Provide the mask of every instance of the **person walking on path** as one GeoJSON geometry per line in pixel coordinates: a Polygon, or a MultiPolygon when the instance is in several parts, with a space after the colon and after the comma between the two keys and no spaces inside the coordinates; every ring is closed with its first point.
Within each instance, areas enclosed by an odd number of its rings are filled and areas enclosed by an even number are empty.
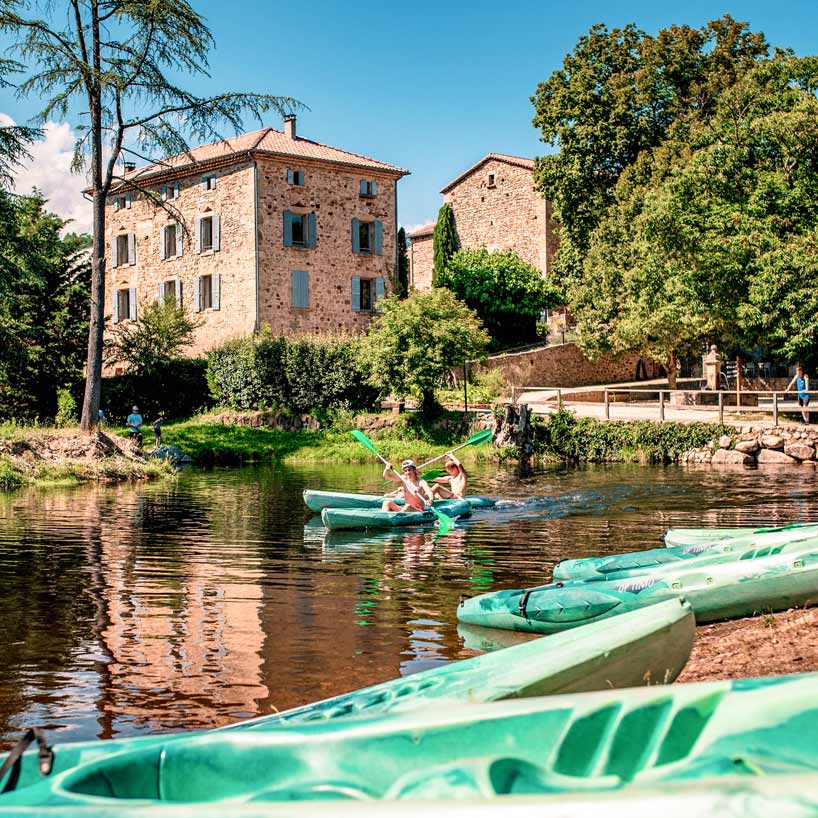
{"type": "Polygon", "coordinates": [[[784,391],[789,392],[794,386],[797,393],[799,406],[803,407],[802,414],[803,424],[810,424],[810,413],[808,407],[810,399],[810,393],[809,376],[804,371],[803,366],[799,365],[796,368],[796,373],[784,391]]]}
{"type": "Polygon", "coordinates": [[[135,440],[137,446],[141,448],[143,440],[142,432],[141,428],[143,423],[143,418],[139,413],[138,406],[134,405],[132,408],[132,413],[127,417],[126,424],[132,439],[135,440]]]}

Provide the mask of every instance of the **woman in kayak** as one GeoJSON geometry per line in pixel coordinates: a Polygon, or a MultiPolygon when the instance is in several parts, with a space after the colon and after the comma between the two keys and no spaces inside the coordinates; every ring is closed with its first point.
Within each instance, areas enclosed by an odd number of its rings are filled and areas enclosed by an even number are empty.
{"type": "Polygon", "coordinates": [[[467,475],[461,463],[452,452],[448,452],[445,464],[447,475],[432,479],[432,494],[435,499],[464,499],[467,487],[467,475]]]}
{"type": "Polygon", "coordinates": [[[432,491],[427,482],[419,477],[416,465],[413,460],[404,460],[401,468],[402,474],[398,474],[391,463],[386,464],[383,474],[384,479],[401,483],[403,489],[404,505],[400,505],[388,499],[383,500],[381,511],[401,512],[406,511],[423,511],[433,498],[432,491]]]}

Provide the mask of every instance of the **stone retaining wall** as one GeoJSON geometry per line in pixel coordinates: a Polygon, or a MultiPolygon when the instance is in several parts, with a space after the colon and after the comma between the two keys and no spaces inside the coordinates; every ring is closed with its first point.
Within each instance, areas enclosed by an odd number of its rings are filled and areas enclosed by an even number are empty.
{"type": "Polygon", "coordinates": [[[309,415],[291,415],[271,410],[263,411],[227,413],[211,417],[210,422],[217,424],[231,425],[249,427],[266,427],[284,431],[316,431],[320,429],[320,425],[317,419],[309,415]]]}
{"type": "Polygon", "coordinates": [[[761,427],[747,426],[740,428],[735,436],[725,435],[701,449],[693,450],[682,455],[680,459],[681,463],[693,463],[732,464],[748,466],[764,466],[799,465],[811,467],[818,467],[816,456],[818,449],[818,429],[802,429],[796,426],[761,427]]]}

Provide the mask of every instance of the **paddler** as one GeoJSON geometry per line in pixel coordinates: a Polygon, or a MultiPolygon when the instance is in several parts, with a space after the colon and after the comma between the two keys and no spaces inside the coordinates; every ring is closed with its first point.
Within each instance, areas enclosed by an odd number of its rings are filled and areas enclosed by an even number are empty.
{"type": "Polygon", "coordinates": [[[435,499],[447,499],[452,498],[461,499],[465,498],[467,487],[467,474],[462,464],[452,452],[447,452],[444,466],[448,475],[432,479],[432,494],[435,499]]]}
{"type": "Polygon", "coordinates": [[[384,479],[402,483],[405,505],[399,505],[388,499],[383,500],[381,511],[397,512],[410,511],[423,511],[428,504],[432,502],[433,498],[432,491],[427,482],[419,477],[415,462],[411,459],[402,461],[400,476],[390,463],[387,463],[383,473],[384,479]]]}

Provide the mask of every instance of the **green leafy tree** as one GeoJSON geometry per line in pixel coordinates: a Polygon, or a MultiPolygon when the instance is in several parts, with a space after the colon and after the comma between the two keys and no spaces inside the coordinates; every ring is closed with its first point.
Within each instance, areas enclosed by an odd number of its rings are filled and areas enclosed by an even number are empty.
{"type": "Polygon", "coordinates": [[[405,229],[401,227],[398,232],[397,239],[398,260],[397,269],[397,276],[395,294],[400,298],[404,298],[409,293],[409,259],[405,229]]]}
{"type": "Polygon", "coordinates": [[[534,124],[541,132],[541,140],[559,149],[557,153],[538,158],[535,169],[536,188],[554,203],[554,214],[560,225],[560,245],[555,266],[559,279],[581,280],[584,259],[589,247],[591,234],[615,201],[615,190],[621,174],[635,163],[642,152],[659,146],[672,129],[709,116],[720,96],[748,66],[768,55],[764,36],[748,30],[748,26],[726,15],[699,29],[673,25],[651,36],[631,25],[609,31],[603,24],[594,25],[548,80],[539,85],[532,100],[535,108],[534,124]]]}
{"type": "Polygon", "coordinates": [[[476,314],[445,288],[437,288],[427,293],[414,292],[402,301],[393,296],[381,301],[382,313],[373,323],[367,336],[364,351],[371,372],[370,381],[377,387],[385,389],[400,397],[411,396],[419,399],[423,413],[432,414],[437,407],[435,391],[453,368],[461,368],[465,361],[480,357],[487,347],[489,339],[476,314]]]}
{"type": "Polygon", "coordinates": [[[526,263],[513,251],[507,250],[491,253],[483,248],[478,250],[459,250],[451,258],[438,280],[437,286],[446,287],[476,312],[497,346],[528,342],[536,338],[536,324],[543,310],[561,302],[562,294],[551,280],[543,278],[541,271],[526,263]]]}
{"type": "MultiPolygon", "coordinates": [[[[292,99],[264,94],[223,93],[202,98],[176,85],[180,75],[207,76],[208,56],[214,39],[202,16],[185,0],[69,0],[65,2],[4,0],[0,8],[0,27],[29,72],[17,91],[24,96],[35,95],[46,98],[38,122],[81,114],[89,118],[75,147],[74,168],[78,170],[89,164],[93,220],[92,272],[86,386],[82,409],[82,428],[89,431],[96,423],[100,398],[104,323],[106,199],[113,186],[126,181],[118,174],[117,164],[127,152],[142,159],[152,155],[159,158],[189,150],[189,140],[208,141],[221,138],[219,126],[225,124],[237,133],[243,129],[243,116],[248,113],[261,121],[262,114],[271,110],[284,114],[300,104],[292,99]]],[[[142,190],[142,194],[158,202],[154,193],[142,190]]],[[[141,191],[136,181],[126,183],[141,191]]]]}
{"type": "Polygon", "coordinates": [[[136,375],[149,374],[156,371],[171,360],[179,357],[184,349],[193,344],[195,330],[203,323],[200,319],[191,317],[183,306],[177,306],[173,300],[153,302],[141,306],[139,319],[114,325],[106,342],[106,363],[112,366],[118,363],[124,364],[126,373],[136,375]]]}
{"type": "Polygon", "coordinates": [[[453,210],[447,202],[441,208],[439,212],[433,235],[433,268],[432,285],[436,287],[438,278],[443,272],[447,264],[459,247],[459,242],[457,237],[453,210]]]}

